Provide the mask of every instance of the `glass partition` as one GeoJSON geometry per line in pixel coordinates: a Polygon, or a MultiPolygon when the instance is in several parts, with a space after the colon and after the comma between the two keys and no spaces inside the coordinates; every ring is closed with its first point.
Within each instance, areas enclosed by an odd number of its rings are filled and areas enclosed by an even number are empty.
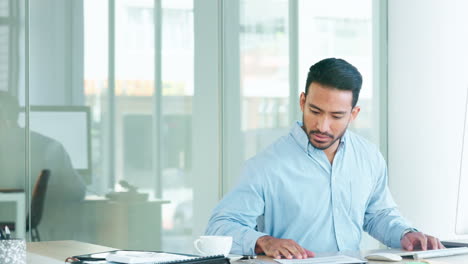
{"type": "Polygon", "coordinates": [[[0,0],[0,227],[8,225],[15,235],[24,238],[26,235],[26,221],[27,215],[26,206],[28,199],[29,184],[30,180],[27,176],[29,171],[27,155],[29,147],[27,143],[28,137],[28,130],[18,124],[18,118],[20,111],[20,106],[24,101],[24,93],[18,92],[24,88],[25,74],[24,70],[19,70],[19,63],[24,63],[24,51],[20,49],[24,46],[24,27],[20,27],[24,21],[24,10],[19,8],[24,4],[24,1],[0,0]]]}
{"type": "Polygon", "coordinates": [[[378,127],[371,118],[376,112],[369,106],[377,100],[372,91],[372,66],[371,1],[359,1],[344,13],[331,7],[344,2],[299,1],[299,8],[287,0],[223,1],[224,10],[190,0],[27,1],[0,0],[0,90],[2,94],[0,124],[0,174],[0,222],[15,222],[23,226],[15,235],[41,241],[70,239],[119,248],[192,252],[192,241],[201,234],[198,219],[207,219],[212,205],[235,185],[243,162],[287,132],[293,123],[298,109],[299,96],[309,66],[322,58],[333,56],[346,58],[362,71],[365,81],[360,103],[365,109],[355,127],[372,140],[377,135],[378,127]],[[196,18],[218,17],[220,25],[213,25],[216,29],[199,28],[196,18]],[[205,75],[220,81],[214,86],[197,87],[195,80],[205,75]],[[198,44],[208,38],[219,50],[205,50],[198,44]],[[194,67],[214,58],[218,63],[210,74],[208,67],[194,67]],[[195,161],[201,157],[217,157],[205,168],[195,161]],[[219,120],[207,120],[210,109],[219,114],[219,120]],[[219,196],[202,196],[206,190],[215,191],[219,196]],[[195,63],[201,49],[209,54],[195,63]],[[296,23],[299,27],[297,37],[290,28],[296,23]],[[211,138],[205,131],[214,132],[221,140],[211,138]],[[27,20],[23,17],[25,5],[29,7],[27,20]],[[211,106],[201,110],[199,104],[211,106]],[[293,82],[299,76],[300,86],[293,82]],[[299,62],[292,54],[299,53],[299,62]],[[193,208],[205,209],[202,214],[193,208]],[[263,12],[266,4],[270,11],[263,12]]]}

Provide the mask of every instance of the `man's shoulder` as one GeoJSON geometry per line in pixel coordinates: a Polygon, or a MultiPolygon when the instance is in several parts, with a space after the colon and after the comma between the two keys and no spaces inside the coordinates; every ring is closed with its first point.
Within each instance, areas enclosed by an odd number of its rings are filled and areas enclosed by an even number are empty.
{"type": "Polygon", "coordinates": [[[293,140],[289,134],[280,137],[260,151],[247,161],[250,163],[254,163],[258,165],[263,164],[261,165],[275,166],[286,163],[289,158],[294,158],[298,148],[295,144],[294,140],[293,140]]]}
{"type": "Polygon", "coordinates": [[[257,182],[264,186],[268,182],[275,182],[275,180],[282,175],[286,168],[296,166],[299,161],[298,156],[295,152],[292,140],[287,134],[279,138],[245,162],[243,166],[243,178],[248,182],[257,182]]]}
{"type": "Polygon", "coordinates": [[[31,139],[31,141],[32,151],[37,152],[43,152],[44,154],[48,154],[50,155],[51,153],[63,155],[61,154],[66,151],[62,143],[55,139],[41,134],[34,131],[31,131],[30,135],[31,139]]]}
{"type": "Polygon", "coordinates": [[[349,144],[355,152],[361,153],[363,156],[370,157],[375,157],[378,159],[383,159],[383,157],[378,146],[377,145],[366,138],[352,131],[348,130],[347,132],[346,139],[349,142],[346,144],[349,144]]]}

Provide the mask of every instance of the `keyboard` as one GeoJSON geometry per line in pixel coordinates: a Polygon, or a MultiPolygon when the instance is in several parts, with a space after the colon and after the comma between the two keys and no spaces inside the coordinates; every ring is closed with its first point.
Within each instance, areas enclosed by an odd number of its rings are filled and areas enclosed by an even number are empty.
{"type": "Polygon", "coordinates": [[[468,254],[468,247],[459,247],[457,248],[449,248],[433,250],[421,251],[408,251],[397,253],[396,254],[401,256],[404,257],[411,257],[414,259],[422,259],[440,257],[450,256],[464,254],[468,254]]]}

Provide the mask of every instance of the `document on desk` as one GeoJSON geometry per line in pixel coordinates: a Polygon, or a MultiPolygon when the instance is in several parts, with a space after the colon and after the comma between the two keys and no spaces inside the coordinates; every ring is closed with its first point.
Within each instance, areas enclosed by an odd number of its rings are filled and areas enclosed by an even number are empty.
{"type": "Polygon", "coordinates": [[[338,255],[334,256],[318,257],[303,259],[273,259],[276,261],[282,264],[323,264],[321,263],[328,264],[352,264],[367,263],[367,261],[352,257],[344,255],[338,255]]]}
{"type": "Polygon", "coordinates": [[[229,260],[222,255],[204,256],[200,256],[188,255],[172,253],[160,252],[141,251],[121,250],[116,251],[107,253],[105,260],[113,262],[134,264],[139,263],[166,264],[204,264],[208,263],[213,264],[229,264],[229,260]]]}
{"type": "Polygon", "coordinates": [[[173,254],[152,252],[136,251],[116,251],[116,252],[108,254],[106,258],[107,261],[112,261],[122,263],[165,263],[175,261],[180,261],[192,259],[195,257],[191,257],[173,254]]]}

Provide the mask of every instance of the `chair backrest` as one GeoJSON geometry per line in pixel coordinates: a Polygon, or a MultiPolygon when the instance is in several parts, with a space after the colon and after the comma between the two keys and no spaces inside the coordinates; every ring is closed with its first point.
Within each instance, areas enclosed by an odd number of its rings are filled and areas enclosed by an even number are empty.
{"type": "MultiPolygon", "coordinates": [[[[31,229],[35,229],[39,224],[42,217],[45,200],[47,189],[47,187],[50,175],[50,170],[46,169],[43,169],[38,177],[36,181],[32,192],[31,203],[31,229]]],[[[30,221],[27,219],[27,223],[30,221]]]]}

